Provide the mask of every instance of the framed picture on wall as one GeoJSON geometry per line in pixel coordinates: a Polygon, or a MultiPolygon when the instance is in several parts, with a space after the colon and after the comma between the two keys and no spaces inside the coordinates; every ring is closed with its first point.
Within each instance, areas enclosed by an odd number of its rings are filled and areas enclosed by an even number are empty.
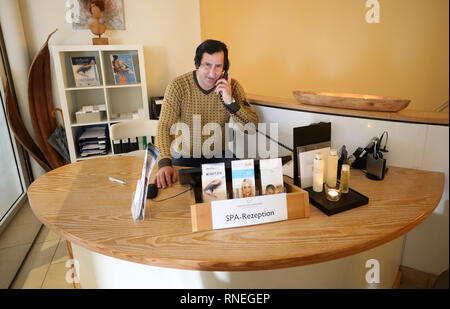
{"type": "Polygon", "coordinates": [[[72,24],[72,29],[77,30],[89,29],[89,25],[92,23],[93,19],[90,9],[91,5],[94,4],[100,8],[102,16],[102,23],[105,24],[107,29],[112,30],[125,30],[124,18],[122,0],[66,0],[66,21],[72,24]]]}

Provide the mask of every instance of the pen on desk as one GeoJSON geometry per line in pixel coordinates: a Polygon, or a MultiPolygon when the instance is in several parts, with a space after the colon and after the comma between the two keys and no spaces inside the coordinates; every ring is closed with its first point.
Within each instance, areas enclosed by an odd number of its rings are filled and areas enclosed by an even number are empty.
{"type": "Polygon", "coordinates": [[[126,184],[127,183],[123,181],[112,177],[109,177],[109,180],[115,182],[122,184],[126,184]]]}

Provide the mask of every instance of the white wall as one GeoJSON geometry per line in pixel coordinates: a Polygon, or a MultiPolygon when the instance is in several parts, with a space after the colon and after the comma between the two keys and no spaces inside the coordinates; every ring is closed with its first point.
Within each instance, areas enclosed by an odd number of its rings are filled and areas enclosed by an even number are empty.
{"type": "MultiPolygon", "coordinates": [[[[146,63],[147,86],[149,96],[163,95],[167,83],[173,78],[194,68],[193,60],[196,46],[200,43],[200,13],[198,0],[123,0],[125,26],[126,30],[107,30],[103,36],[109,38],[109,44],[144,44],[144,55],[146,63]]],[[[58,27],[57,31],[50,41],[48,45],[81,45],[92,44],[92,38],[96,37],[88,30],[72,30],[72,26],[65,21],[65,0],[20,0],[24,29],[29,54],[32,59],[45,41],[49,33],[58,27]]]]}
{"type": "MultiPolygon", "coordinates": [[[[201,42],[199,0],[123,0],[125,30],[107,30],[104,36],[109,37],[109,44],[140,44],[144,46],[144,52],[148,97],[164,95],[165,88],[171,79],[194,68],[193,60],[196,46],[201,42]]],[[[72,26],[65,21],[65,0],[0,0],[0,9],[6,14],[0,14],[3,31],[10,25],[10,29],[21,29],[10,24],[13,22],[21,25],[26,38],[19,44],[14,44],[14,52],[9,53],[12,71],[19,71],[18,80],[13,80],[17,84],[27,84],[27,76],[29,65],[52,31],[59,28],[50,40],[49,45],[83,45],[92,44],[93,34],[88,30],[72,30],[72,26]],[[21,63],[30,62],[24,67],[16,68],[14,58],[24,54],[27,61],[21,59],[21,63]],[[19,7],[16,14],[12,15],[8,12],[15,11],[15,6],[19,7]]],[[[26,87],[19,87],[18,92],[20,108],[28,130],[32,130],[28,106],[26,87]]],[[[60,107],[59,98],[56,88],[56,78],[52,80],[54,107],[60,107]]],[[[37,171],[33,170],[35,178],[39,177],[43,170],[37,171]]],[[[5,35],[6,46],[10,43],[5,35]]],[[[52,73],[54,72],[52,60],[52,73]]]]}
{"type": "Polygon", "coordinates": [[[344,144],[351,155],[357,147],[364,147],[372,137],[380,137],[383,131],[388,131],[389,138],[387,148],[390,151],[383,156],[387,159],[387,165],[408,168],[443,172],[445,176],[444,192],[440,202],[432,214],[416,228],[406,234],[405,246],[403,252],[402,265],[438,275],[443,271],[449,268],[449,126],[444,126],[407,123],[392,121],[377,120],[321,114],[309,112],[294,111],[277,108],[254,106],[260,122],[266,122],[268,127],[270,122],[279,123],[278,134],[278,140],[291,148],[293,144],[293,128],[320,122],[331,122],[331,137],[332,147],[339,149],[344,144]]]}

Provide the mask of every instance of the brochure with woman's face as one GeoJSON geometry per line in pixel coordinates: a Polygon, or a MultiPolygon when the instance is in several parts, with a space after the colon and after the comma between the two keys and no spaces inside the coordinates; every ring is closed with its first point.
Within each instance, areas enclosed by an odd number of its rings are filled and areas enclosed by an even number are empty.
{"type": "Polygon", "coordinates": [[[270,194],[284,193],[283,175],[282,166],[282,162],[281,158],[275,158],[271,159],[260,160],[261,185],[262,193],[263,195],[270,194]]]}
{"type": "Polygon", "coordinates": [[[247,160],[232,160],[232,180],[233,194],[233,198],[242,198],[255,196],[255,181],[254,162],[252,158],[247,160]]]}

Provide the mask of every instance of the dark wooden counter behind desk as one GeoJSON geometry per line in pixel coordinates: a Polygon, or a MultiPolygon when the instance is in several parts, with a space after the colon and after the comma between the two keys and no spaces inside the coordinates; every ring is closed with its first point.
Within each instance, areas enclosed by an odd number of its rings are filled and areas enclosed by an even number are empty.
{"type": "MultiPolygon", "coordinates": [[[[149,200],[147,206],[150,210],[150,218],[140,223],[133,223],[130,211],[131,201],[142,166],[142,158],[117,156],[87,160],[64,166],[42,176],[31,185],[28,191],[31,207],[38,218],[48,227],[66,239],[88,249],[108,256],[149,265],[185,269],[227,271],[260,270],[297,266],[321,262],[351,255],[379,246],[408,232],[429,216],[440,200],[444,186],[444,177],[442,173],[392,167],[383,181],[370,181],[359,171],[352,171],[350,187],[370,197],[370,204],[329,217],[312,206],[309,218],[239,228],[191,233],[190,204],[194,203],[191,191],[169,200],[157,203],[149,200]],[[126,181],[126,185],[110,182],[108,176],[126,181]]],[[[158,201],[186,189],[177,183],[171,188],[161,191],[157,197],[158,201]]]]}

